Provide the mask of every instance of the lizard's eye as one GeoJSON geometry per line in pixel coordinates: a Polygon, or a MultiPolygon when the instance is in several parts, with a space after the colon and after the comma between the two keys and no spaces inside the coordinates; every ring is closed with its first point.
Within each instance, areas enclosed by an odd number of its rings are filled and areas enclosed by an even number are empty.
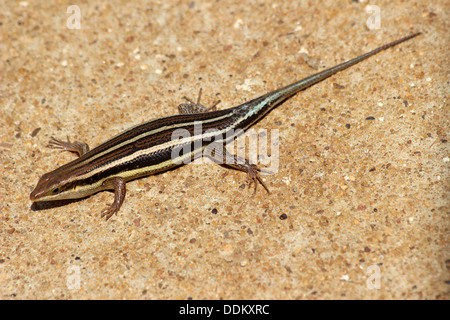
{"type": "Polygon", "coordinates": [[[60,189],[59,187],[57,188],[56,188],[52,190],[52,194],[58,194],[60,189]]]}

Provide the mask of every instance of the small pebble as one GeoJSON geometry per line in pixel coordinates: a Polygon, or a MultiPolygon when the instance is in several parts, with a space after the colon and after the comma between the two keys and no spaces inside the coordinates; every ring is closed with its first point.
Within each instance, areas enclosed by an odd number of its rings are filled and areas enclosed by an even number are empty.
{"type": "Polygon", "coordinates": [[[41,129],[39,126],[38,128],[34,129],[31,133],[30,135],[31,137],[35,137],[39,132],[41,129]]]}

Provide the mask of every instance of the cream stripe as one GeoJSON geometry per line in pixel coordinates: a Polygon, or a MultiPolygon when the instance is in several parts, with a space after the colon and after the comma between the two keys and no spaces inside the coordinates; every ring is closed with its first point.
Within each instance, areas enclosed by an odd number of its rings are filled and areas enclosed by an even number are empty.
{"type": "MultiPolygon", "coordinates": [[[[158,128],[144,133],[131,139],[125,141],[119,144],[115,145],[108,149],[104,151],[94,155],[84,161],[77,164],[74,168],[77,168],[98,158],[123,146],[134,142],[142,138],[164,131],[170,129],[186,126],[192,125],[196,122],[208,123],[220,120],[230,116],[230,112],[224,115],[219,117],[203,120],[195,120],[192,122],[175,124],[158,128]]],[[[117,135],[110,139],[105,142],[106,143],[121,135],[134,129],[141,125],[138,125],[117,135]]]]}
{"type": "MultiPolygon", "coordinates": [[[[161,144],[145,149],[141,149],[130,155],[126,157],[121,158],[110,163],[104,166],[102,166],[85,174],[79,176],[75,176],[67,180],[66,183],[69,183],[76,180],[82,180],[90,177],[100,172],[102,172],[119,165],[122,163],[131,161],[137,157],[144,155],[153,153],[159,150],[165,149],[170,147],[179,145],[184,144],[191,143],[197,140],[201,140],[215,136],[220,134],[222,135],[231,128],[227,127],[220,131],[216,130],[205,134],[194,136],[189,137],[177,140],[172,140],[165,143],[161,144]]],[[[182,159],[184,157],[178,157],[175,159],[171,159],[171,161],[182,159]]],[[[186,155],[192,156],[190,154],[196,150],[192,150],[192,152],[186,155]]]]}

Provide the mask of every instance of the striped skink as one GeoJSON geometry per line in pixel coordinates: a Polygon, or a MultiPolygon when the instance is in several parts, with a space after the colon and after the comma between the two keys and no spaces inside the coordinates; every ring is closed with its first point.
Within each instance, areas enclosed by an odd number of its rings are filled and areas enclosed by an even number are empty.
{"type": "MultiPolygon", "coordinates": [[[[103,210],[101,216],[107,219],[119,211],[126,195],[126,182],[141,177],[167,170],[200,155],[209,144],[213,129],[214,135],[221,134],[225,137],[234,130],[241,129],[245,130],[267,114],[272,109],[298,92],[358,63],[379,52],[419,35],[418,32],[387,44],[360,56],[269,93],[235,107],[223,110],[216,110],[202,106],[199,101],[180,105],[179,109],[181,114],[157,119],[132,127],[91,150],[86,143],[63,141],[54,138],[50,140],[49,147],[61,149],[77,153],[79,158],[50,172],[43,175],[30,195],[30,199],[35,202],[83,198],[103,190],[114,190],[114,202],[103,210]],[[190,134],[186,138],[173,139],[173,132],[181,128],[190,134]],[[174,150],[190,150],[186,152],[174,153],[174,150]],[[195,130],[200,122],[201,130],[195,130]]],[[[247,160],[230,155],[235,162],[225,164],[247,173],[251,183],[260,183],[267,189],[259,175],[262,170],[247,160]]],[[[212,153],[212,158],[219,162],[230,156],[225,150],[221,155],[212,153]]]]}

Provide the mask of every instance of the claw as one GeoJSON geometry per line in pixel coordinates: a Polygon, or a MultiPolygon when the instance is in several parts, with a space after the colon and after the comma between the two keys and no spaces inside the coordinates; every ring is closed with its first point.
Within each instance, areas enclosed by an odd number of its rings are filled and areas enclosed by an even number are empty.
{"type": "Polygon", "coordinates": [[[101,217],[102,218],[106,216],[106,221],[108,221],[116,212],[117,214],[117,209],[116,211],[113,207],[113,205],[109,205],[104,209],[102,210],[101,217]]]}
{"type": "Polygon", "coordinates": [[[51,136],[48,144],[46,147],[54,149],[59,149],[66,150],[66,145],[71,143],[68,136],[67,137],[67,142],[65,142],[52,136],[51,136]]]}
{"type": "Polygon", "coordinates": [[[258,182],[263,186],[266,191],[270,194],[270,192],[268,188],[264,182],[263,181],[258,172],[260,172],[264,169],[262,169],[253,164],[248,168],[247,175],[249,180],[249,188],[254,182],[255,186],[254,189],[254,193],[256,193],[258,182]]]}

